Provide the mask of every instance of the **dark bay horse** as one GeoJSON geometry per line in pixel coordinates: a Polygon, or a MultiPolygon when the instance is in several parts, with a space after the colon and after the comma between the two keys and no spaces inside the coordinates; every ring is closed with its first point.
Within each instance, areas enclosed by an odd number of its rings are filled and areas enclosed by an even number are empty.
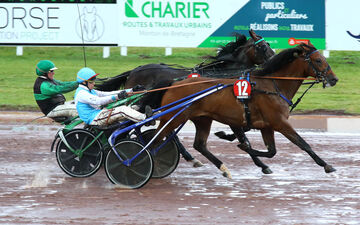
{"type": "MultiPolygon", "coordinates": [[[[303,81],[302,79],[311,76],[327,85],[333,86],[337,83],[338,79],[331,69],[326,60],[310,42],[308,45],[301,44],[294,48],[285,50],[271,58],[263,67],[263,69],[253,71],[250,73],[251,81],[255,83],[248,105],[251,113],[250,120],[251,129],[257,129],[261,131],[264,143],[268,150],[267,152],[258,151],[250,147],[244,150],[251,156],[255,163],[264,170],[267,166],[260,161],[257,157],[264,157],[271,158],[276,155],[276,150],[274,136],[274,130],[282,134],[293,143],[309,154],[318,165],[323,167],[327,174],[336,170],[320,158],[311,148],[309,144],[298,134],[290,124],[288,120],[289,116],[289,106],[288,102],[293,98],[303,81]],[[278,79],[278,77],[287,77],[290,79],[278,79]]],[[[193,147],[201,153],[217,167],[222,171],[224,176],[231,177],[230,173],[226,166],[208,150],[206,145],[211,126],[212,119],[228,125],[235,129],[240,129],[248,125],[244,110],[244,104],[237,100],[231,87],[221,90],[195,102],[171,122],[159,135],[156,140],[160,140],[170,132],[181,124],[189,120],[193,122],[196,128],[196,133],[193,147]]],[[[206,81],[210,78],[192,78],[173,83],[174,86],[179,85],[190,84],[189,85],[167,90],[161,98],[155,99],[156,94],[149,93],[147,104],[157,104],[161,103],[162,106],[189,95],[200,91],[219,83],[228,84],[232,84],[237,80],[233,79],[217,79],[213,82],[191,85],[192,82],[206,81]]],[[[173,116],[175,112],[164,115],[160,119],[160,124],[157,130],[160,130],[169,119],[173,116]]],[[[154,141],[154,146],[158,143],[154,141]]]]}
{"type": "Polygon", "coordinates": [[[183,79],[187,77],[190,73],[194,72],[198,73],[202,76],[211,77],[232,77],[235,75],[240,74],[244,70],[252,68],[255,66],[263,63],[275,54],[266,41],[252,30],[250,30],[249,33],[251,38],[247,39],[245,35],[237,34],[235,41],[229,43],[225,46],[223,46],[215,57],[208,57],[211,61],[208,63],[203,63],[193,68],[178,68],[165,64],[147,64],[121,74],[110,78],[100,79],[96,84],[96,89],[104,91],[111,91],[120,89],[120,87],[129,88],[139,84],[144,86],[148,89],[152,88],[158,81],[167,80],[172,81],[179,78],[183,79]]]}

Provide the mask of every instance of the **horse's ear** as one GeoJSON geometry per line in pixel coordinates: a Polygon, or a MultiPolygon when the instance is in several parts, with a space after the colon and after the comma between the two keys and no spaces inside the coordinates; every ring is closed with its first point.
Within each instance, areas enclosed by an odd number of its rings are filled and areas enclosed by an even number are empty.
{"type": "Polygon", "coordinates": [[[96,10],[95,5],[92,9],[92,13],[95,14],[96,14],[96,10]]]}
{"type": "Polygon", "coordinates": [[[254,39],[258,37],[257,36],[253,30],[254,29],[250,29],[249,32],[249,34],[253,40],[256,40],[254,39]]]}
{"type": "Polygon", "coordinates": [[[310,41],[309,39],[308,44],[308,46],[315,48],[315,47],[310,41]]]}
{"type": "Polygon", "coordinates": [[[302,49],[306,52],[308,51],[312,51],[311,50],[310,46],[311,48],[312,46],[310,42],[308,44],[304,43],[301,44],[302,49]]]}

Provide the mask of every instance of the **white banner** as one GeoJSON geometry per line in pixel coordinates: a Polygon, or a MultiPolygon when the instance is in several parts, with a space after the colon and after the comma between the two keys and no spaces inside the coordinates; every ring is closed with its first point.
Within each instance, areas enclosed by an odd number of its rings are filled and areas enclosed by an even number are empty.
{"type": "Polygon", "coordinates": [[[340,1],[336,0],[326,0],[326,50],[360,50],[360,23],[358,18],[360,6],[360,0],[344,0],[340,1]]]}
{"type": "Polygon", "coordinates": [[[69,45],[82,45],[84,39],[85,45],[107,45],[105,46],[117,45],[118,38],[118,20],[116,16],[118,13],[116,4],[79,4],[79,10],[76,4],[34,4],[30,3],[24,4],[9,3],[7,4],[0,4],[0,45],[13,44],[24,45],[22,44],[32,45],[43,44],[56,45],[60,44],[69,45]],[[81,23],[82,29],[79,28],[81,23]]]}
{"type": "Polygon", "coordinates": [[[196,47],[200,44],[250,0],[183,0],[179,1],[167,0],[121,0],[118,1],[120,14],[119,43],[120,46],[177,47],[196,47]]]}

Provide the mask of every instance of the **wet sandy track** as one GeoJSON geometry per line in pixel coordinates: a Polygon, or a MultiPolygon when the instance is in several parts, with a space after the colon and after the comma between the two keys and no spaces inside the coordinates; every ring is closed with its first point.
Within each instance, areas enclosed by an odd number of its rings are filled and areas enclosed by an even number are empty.
{"type": "MultiPolygon", "coordinates": [[[[258,167],[254,166],[249,156],[237,148],[236,144],[218,140],[214,135],[210,135],[209,144],[210,148],[229,168],[233,177],[232,181],[222,177],[219,171],[203,157],[192,149],[189,150],[206,165],[201,168],[193,168],[182,159],[174,173],[163,179],[153,179],[140,190],[128,190],[119,188],[111,184],[102,169],[92,177],[82,179],[72,178],[63,173],[57,164],[54,153],[48,151],[57,126],[31,126],[26,128],[15,125],[0,125],[0,224],[221,224],[360,224],[360,134],[339,134],[308,132],[300,133],[320,156],[338,170],[334,173],[328,175],[305,153],[288,141],[281,134],[276,134],[278,154],[272,159],[263,159],[275,173],[268,175],[263,175],[258,167]]],[[[247,135],[256,149],[264,149],[259,132],[251,132],[247,135]]],[[[193,132],[183,132],[180,136],[186,146],[191,147],[193,139],[193,132]]]]}

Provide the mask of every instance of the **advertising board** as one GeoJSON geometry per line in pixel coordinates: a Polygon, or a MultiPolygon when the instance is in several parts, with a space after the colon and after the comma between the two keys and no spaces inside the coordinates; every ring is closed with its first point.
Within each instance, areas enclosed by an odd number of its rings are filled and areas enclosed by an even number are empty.
{"type": "MultiPolygon", "coordinates": [[[[325,49],[325,0],[304,0],[300,1],[288,0],[277,1],[261,0],[3,0],[0,4],[0,45],[62,45],[71,46],[84,45],[113,46],[176,47],[217,47],[234,40],[234,32],[247,35],[250,28],[270,42],[272,48],[289,48],[299,43],[311,41],[319,49],[325,49]]],[[[350,32],[354,32],[352,38],[356,40],[355,19],[350,32]]],[[[328,0],[328,3],[335,4],[331,8],[336,9],[335,1],[328,0]]],[[[330,47],[339,48],[329,42],[330,47]]],[[[356,0],[344,0],[352,3],[356,0]]],[[[332,38],[332,33],[326,36],[332,38]]],[[[332,18],[331,22],[335,23],[332,18]]]]}
{"type": "Polygon", "coordinates": [[[64,45],[69,46],[84,45],[117,46],[118,29],[118,20],[112,16],[117,14],[116,0],[97,0],[91,1],[80,0],[81,4],[71,0],[4,0],[0,5],[0,45],[64,45]]]}
{"type": "Polygon", "coordinates": [[[197,47],[219,27],[223,24],[244,5],[249,1],[247,0],[227,0],[225,1],[213,0],[126,0],[120,8],[119,46],[139,46],[174,47],[197,47]]]}
{"type": "Polygon", "coordinates": [[[306,0],[296,1],[292,0],[272,1],[251,0],[237,11],[232,17],[223,24],[200,45],[202,47],[209,47],[217,45],[219,43],[225,43],[231,40],[231,32],[237,32],[246,34],[250,28],[265,38],[270,43],[272,48],[280,49],[291,47],[302,42],[308,42],[309,40],[319,49],[325,49],[325,4],[324,0],[306,0]]]}

